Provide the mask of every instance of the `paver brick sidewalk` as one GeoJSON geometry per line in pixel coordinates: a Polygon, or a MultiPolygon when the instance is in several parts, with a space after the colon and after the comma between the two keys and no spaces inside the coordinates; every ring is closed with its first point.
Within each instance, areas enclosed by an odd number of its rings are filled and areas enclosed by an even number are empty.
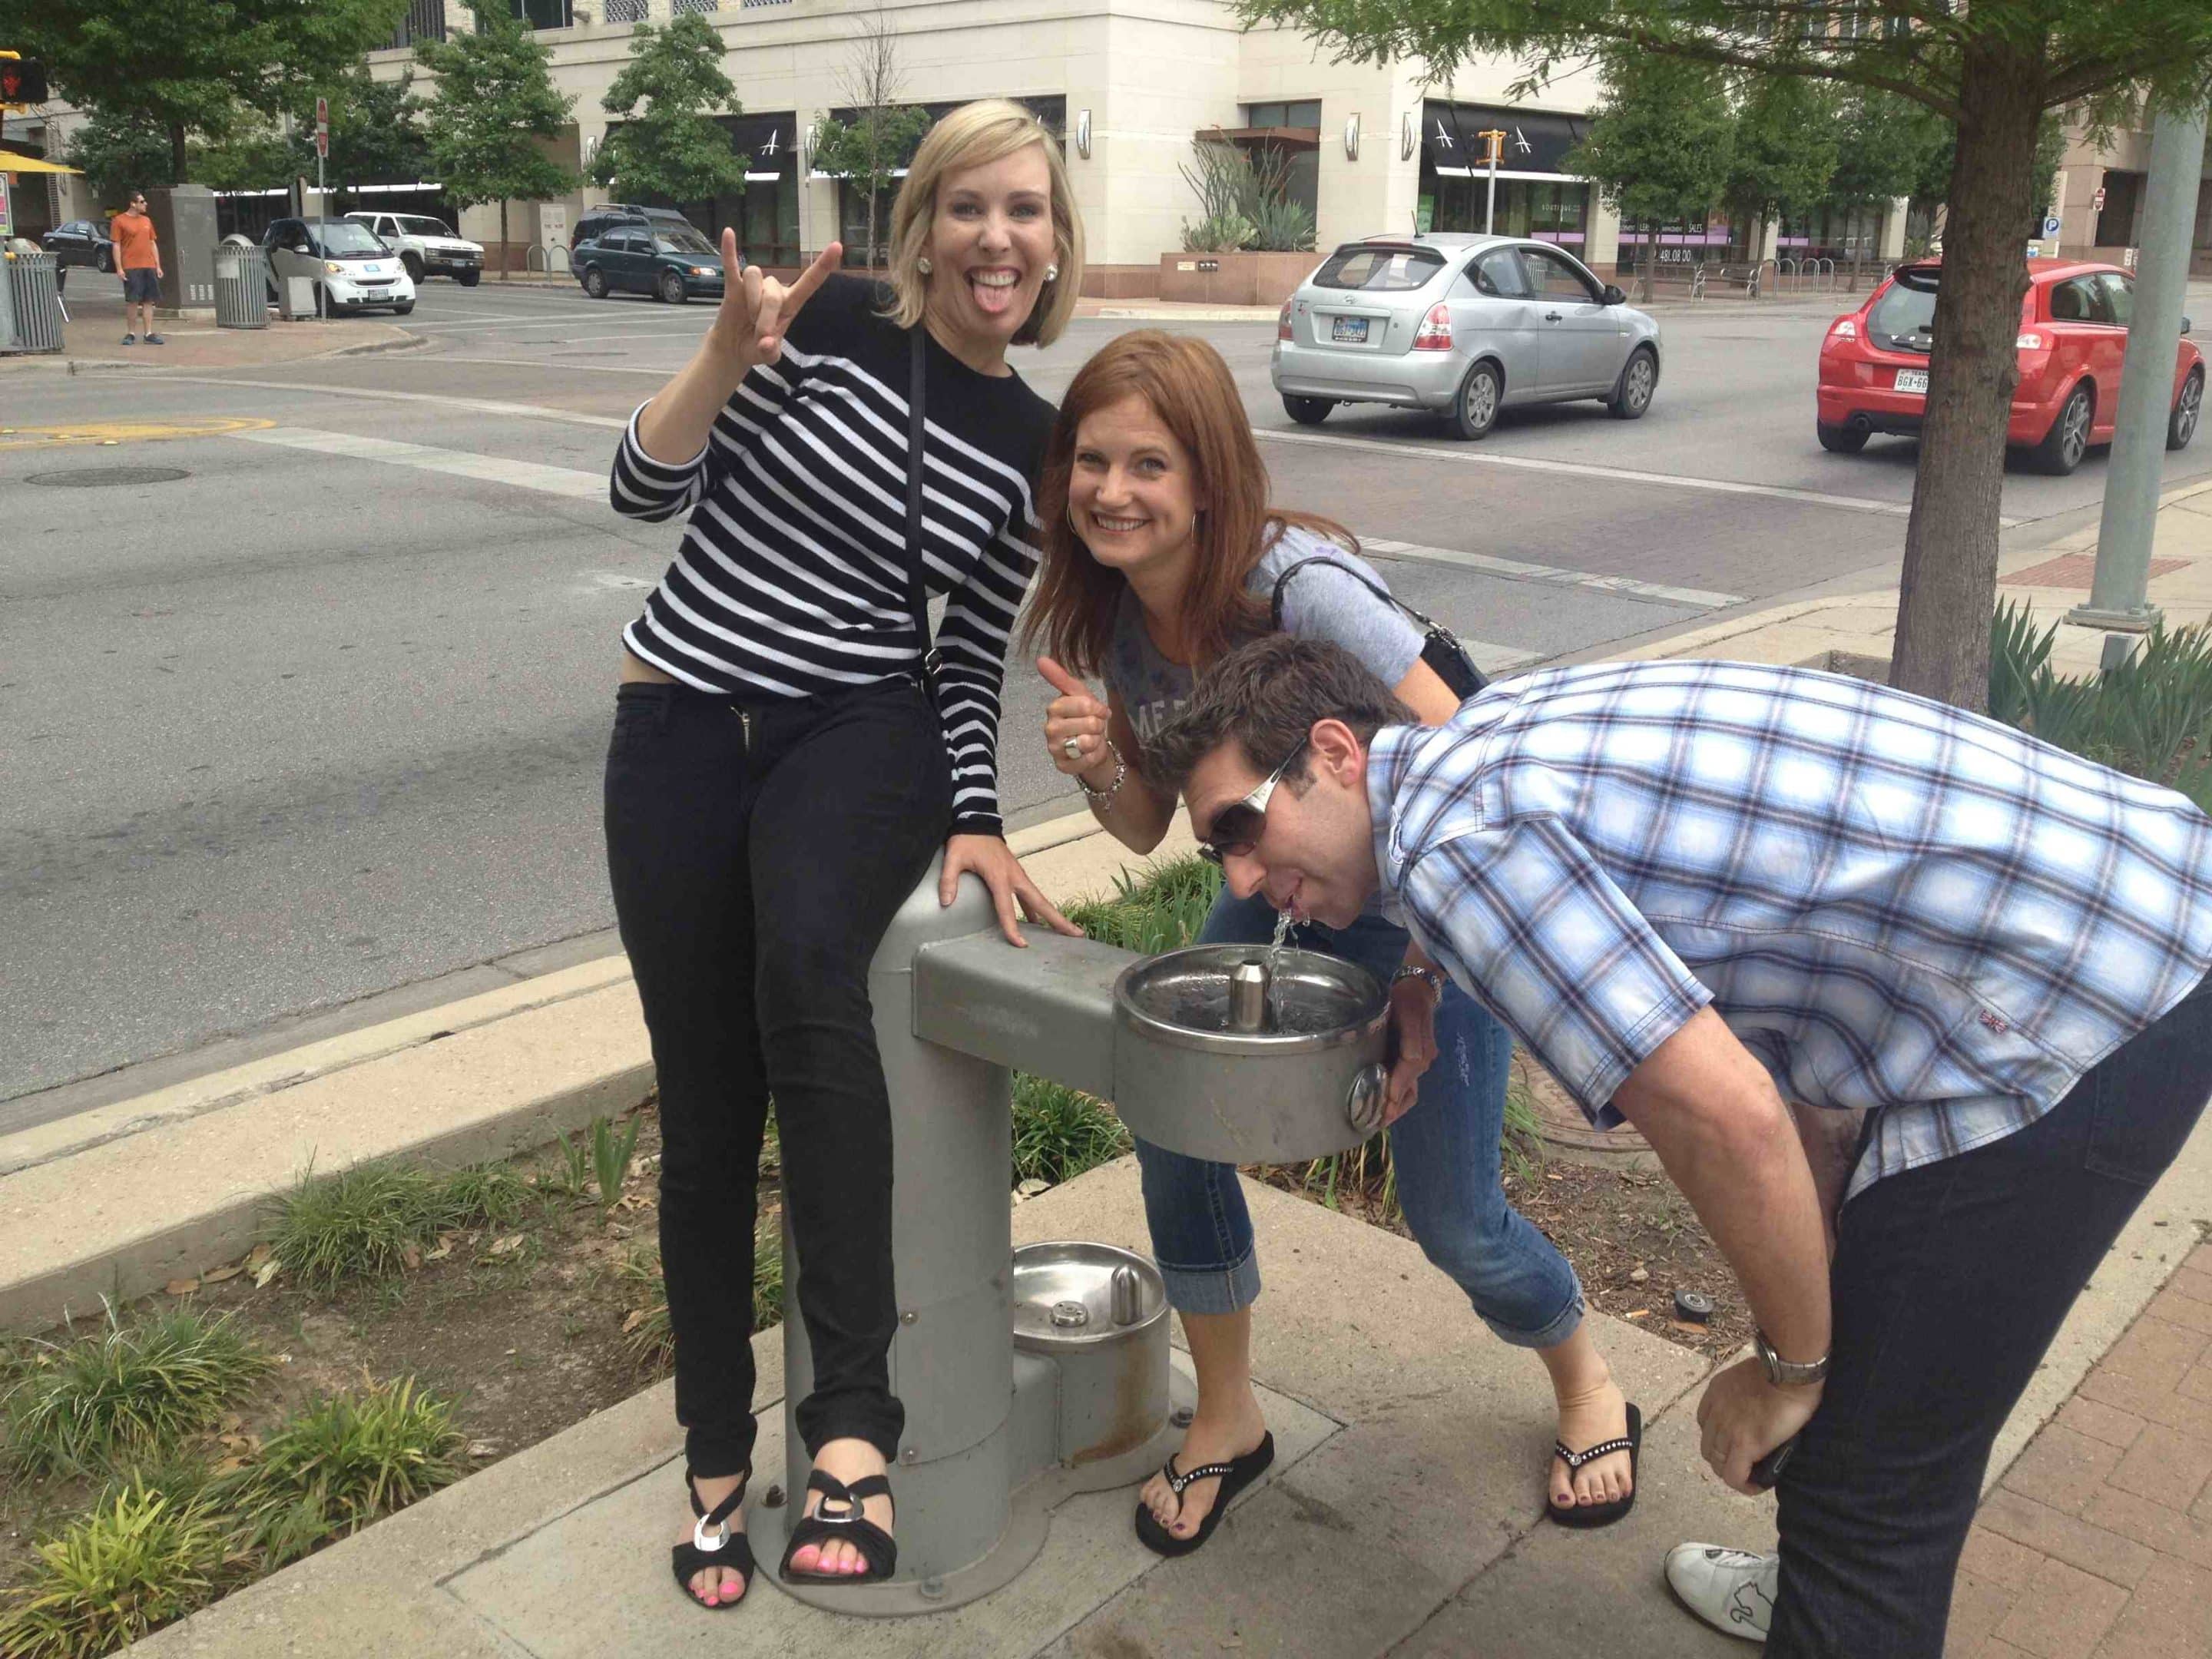
{"type": "Polygon", "coordinates": [[[1952,1659],[2212,1659],[2212,1243],[2199,1246],[1986,1497],[1960,1566],[1947,1654],[1952,1659]]]}

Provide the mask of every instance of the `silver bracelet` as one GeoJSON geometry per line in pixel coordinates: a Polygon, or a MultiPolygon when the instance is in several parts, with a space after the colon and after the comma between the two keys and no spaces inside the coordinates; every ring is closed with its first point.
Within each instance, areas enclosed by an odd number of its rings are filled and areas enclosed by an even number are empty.
{"type": "Polygon", "coordinates": [[[1115,759],[1116,769],[1115,775],[1111,784],[1103,790],[1093,789],[1081,775],[1076,775],[1076,781],[1089,802],[1095,806],[1109,802],[1123,785],[1127,769],[1121,752],[1109,736],[1102,739],[1115,759]]]}

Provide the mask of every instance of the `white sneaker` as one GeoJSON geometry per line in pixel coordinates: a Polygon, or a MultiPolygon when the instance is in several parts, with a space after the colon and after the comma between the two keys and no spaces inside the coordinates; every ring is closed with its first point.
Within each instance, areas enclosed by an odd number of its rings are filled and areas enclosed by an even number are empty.
{"type": "Polygon", "coordinates": [[[1778,1580],[1778,1555],[1748,1553],[1693,1541],[1670,1549],[1665,1562],[1666,1581],[1684,1606],[1707,1623],[1729,1634],[1762,1643],[1767,1638],[1778,1580]]]}

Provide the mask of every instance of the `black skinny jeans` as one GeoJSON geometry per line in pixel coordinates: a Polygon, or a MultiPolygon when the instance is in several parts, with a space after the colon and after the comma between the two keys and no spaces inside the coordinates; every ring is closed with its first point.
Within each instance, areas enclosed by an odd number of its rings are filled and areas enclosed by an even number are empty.
{"type": "Polygon", "coordinates": [[[615,905],[653,1043],[663,1144],[659,1189],[662,1258],[675,1346],[676,1403],[693,1472],[709,1479],[747,1468],[754,1443],[751,1297],[757,1161],[770,1098],[779,1118],[786,1210],[802,1270],[799,1298],[816,1382],[796,1420],[811,1455],[830,1438],[863,1437],[895,1461],[904,1414],[889,1389],[888,1349],[896,1325],[891,1248],[892,1133],[866,975],[881,937],[948,832],[952,785],[939,719],[915,683],[886,680],[836,699],[734,699],[656,683],[621,685],[605,777],[605,831],[615,905]]]}
{"type": "Polygon", "coordinates": [[[2212,981],[2085,1074],[2060,1103],[2033,1124],[1990,1145],[1879,1181],[1843,1208],[1832,1276],[1834,1364],[1823,1398],[1778,1487],[1782,1569],[1766,1651],[1774,1659],[1941,1659],[1956,1571],[1994,1440],[2084,1285],[2151,1186],[2177,1157],[2212,1096],[2212,981]]]}

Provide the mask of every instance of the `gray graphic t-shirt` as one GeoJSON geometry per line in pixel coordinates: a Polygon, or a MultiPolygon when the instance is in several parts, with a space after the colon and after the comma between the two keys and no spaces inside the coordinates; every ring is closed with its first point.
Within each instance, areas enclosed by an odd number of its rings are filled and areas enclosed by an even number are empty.
{"type": "MultiPolygon", "coordinates": [[[[1294,636],[1329,641],[1347,649],[1388,686],[1396,687],[1420,657],[1424,637],[1416,625],[1357,578],[1388,590],[1371,566],[1324,537],[1303,528],[1287,527],[1255,567],[1247,586],[1264,602],[1271,598],[1279,575],[1292,565],[1320,556],[1333,563],[1308,565],[1290,580],[1283,592],[1283,630],[1294,636]]],[[[1120,697],[1141,746],[1149,747],[1165,722],[1187,706],[1195,687],[1193,670],[1163,658],[1145,628],[1140,602],[1125,587],[1104,671],[1106,683],[1120,697]]]]}

